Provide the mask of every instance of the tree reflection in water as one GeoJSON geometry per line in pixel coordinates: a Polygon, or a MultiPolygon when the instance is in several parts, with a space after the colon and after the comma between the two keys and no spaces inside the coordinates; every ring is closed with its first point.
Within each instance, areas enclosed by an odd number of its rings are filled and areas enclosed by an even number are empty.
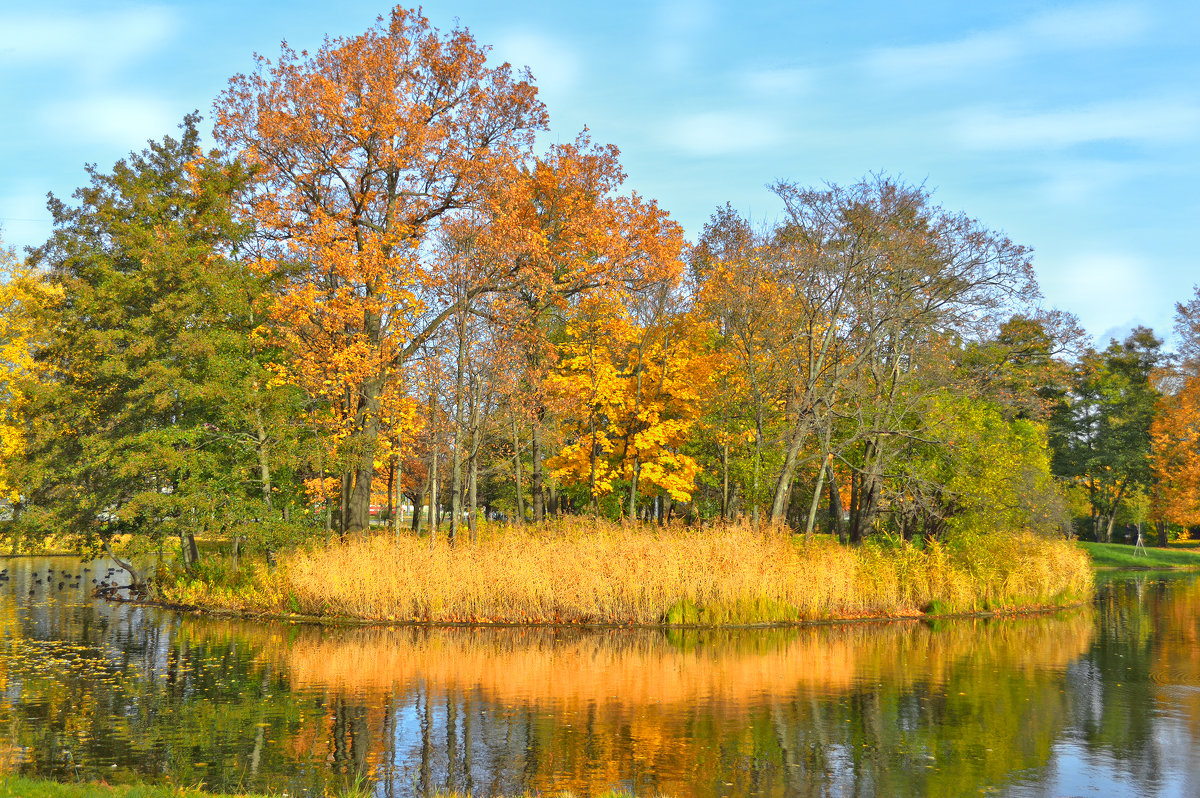
{"type": "MultiPolygon", "coordinates": [[[[0,756],[11,770],[74,778],[166,780],[224,790],[320,791],[366,776],[380,795],[424,795],[444,788],[485,795],[570,789],[586,795],[614,786],[673,795],[957,795],[989,788],[1020,793],[1044,784],[1073,785],[1068,761],[1098,751],[1119,764],[1108,776],[1151,792],[1194,773],[1200,726],[1200,686],[1197,629],[1200,589],[1196,580],[1115,580],[1101,591],[1096,608],[1024,619],[965,620],[724,631],[529,629],[336,629],[204,619],[127,606],[111,607],[77,595],[0,603],[0,756]],[[1164,751],[1164,734],[1185,731],[1182,754],[1164,751]]],[[[12,566],[16,582],[27,577],[37,559],[12,566]]]]}

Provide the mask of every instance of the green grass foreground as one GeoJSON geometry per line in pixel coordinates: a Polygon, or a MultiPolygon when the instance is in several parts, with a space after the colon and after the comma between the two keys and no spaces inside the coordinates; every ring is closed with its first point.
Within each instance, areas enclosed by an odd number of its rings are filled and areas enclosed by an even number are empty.
{"type": "MultiPolygon", "coordinates": [[[[197,789],[163,786],[141,785],[110,785],[98,783],[61,783],[50,780],[9,776],[0,778],[0,798],[280,798],[281,794],[241,794],[233,795],[209,793],[197,789]]],[[[368,791],[352,791],[328,794],[328,798],[368,798],[368,791]]],[[[630,793],[609,791],[594,798],[633,798],[630,793]]],[[[467,794],[453,793],[436,793],[433,798],[468,798],[467,794]]],[[[541,798],[576,798],[570,791],[545,795],[541,798]]]]}
{"type": "Polygon", "coordinates": [[[1185,549],[1174,547],[1164,549],[1148,545],[1144,547],[1144,554],[1135,552],[1135,545],[1113,543],[1107,544],[1081,541],[1077,545],[1090,556],[1094,566],[1098,568],[1141,569],[1200,569],[1200,553],[1194,549],[1185,549]]]}
{"type": "Polygon", "coordinates": [[[979,535],[915,545],[901,541],[874,541],[859,547],[844,547],[822,535],[809,540],[778,530],[756,530],[747,523],[706,529],[659,528],[568,519],[539,527],[493,527],[483,531],[477,544],[433,545],[421,537],[380,535],[288,552],[275,567],[246,562],[236,573],[223,558],[210,558],[197,574],[178,573],[159,586],[166,602],[241,613],[312,616],[389,623],[528,623],[721,626],[1018,610],[1070,605],[1088,599],[1094,590],[1090,558],[1072,542],[1025,533],[979,535]]]}
{"type": "MultiPolygon", "coordinates": [[[[110,785],[99,783],[62,783],[49,780],[10,776],[0,778],[0,798],[233,798],[233,796],[219,795],[194,789],[164,786],[142,785],[110,785]]],[[[265,796],[241,795],[237,798],[269,798],[265,796]]],[[[358,798],[352,792],[344,798],[358,798]]]]}

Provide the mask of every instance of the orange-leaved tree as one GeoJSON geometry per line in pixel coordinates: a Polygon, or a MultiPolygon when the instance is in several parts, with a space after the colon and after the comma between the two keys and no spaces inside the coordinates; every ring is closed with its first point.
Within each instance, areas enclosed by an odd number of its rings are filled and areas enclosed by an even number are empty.
{"type": "Polygon", "coordinates": [[[493,311],[516,351],[521,352],[523,374],[514,384],[513,407],[523,407],[531,428],[531,484],[534,521],[542,520],[544,513],[543,426],[548,408],[544,383],[557,357],[550,340],[551,330],[560,330],[572,304],[595,295],[617,303],[624,295],[676,277],[681,270],[682,230],[652,201],[618,192],[625,176],[620,167],[615,146],[594,145],[585,131],[573,143],[557,145],[527,168],[514,168],[502,183],[506,188],[495,195],[485,230],[478,242],[479,258],[496,270],[512,269],[515,278],[509,291],[493,311]]]}
{"type": "Polygon", "coordinates": [[[1155,377],[1161,392],[1150,429],[1153,477],[1151,486],[1152,510],[1161,545],[1167,545],[1167,523],[1187,527],[1200,525],[1200,286],[1196,286],[1193,298],[1186,303],[1176,303],[1175,332],[1179,342],[1178,355],[1174,367],[1160,370],[1155,377]]]}
{"type": "Polygon", "coordinates": [[[476,204],[490,180],[527,154],[535,131],[546,127],[546,114],[527,75],[515,75],[508,65],[488,66],[486,52],[464,28],[441,34],[419,12],[397,8],[361,36],[328,39],[315,54],[283,46],[278,62],[259,57],[256,72],[234,77],[216,105],[216,137],[255,171],[256,185],[244,210],[258,230],[258,268],[289,275],[274,308],[281,337],[294,353],[294,381],[316,394],[331,393],[350,429],[343,455],[341,530],[366,529],[381,423],[381,399],[410,356],[467,300],[496,287],[483,279],[455,299],[447,299],[441,262],[427,245],[443,223],[476,204]],[[336,391],[327,390],[330,371],[336,374],[336,391]]]}
{"type": "Polygon", "coordinates": [[[1153,482],[1152,486],[1153,512],[1162,544],[1165,530],[1163,523],[1177,524],[1186,527],[1200,525],[1200,376],[1175,376],[1171,381],[1174,388],[1159,398],[1151,429],[1153,482]]]}

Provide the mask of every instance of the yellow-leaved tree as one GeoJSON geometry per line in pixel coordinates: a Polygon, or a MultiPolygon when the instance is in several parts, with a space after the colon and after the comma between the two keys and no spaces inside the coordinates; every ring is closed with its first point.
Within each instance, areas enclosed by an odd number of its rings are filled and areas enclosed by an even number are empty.
{"type": "Polygon", "coordinates": [[[0,286],[0,500],[6,501],[15,511],[19,510],[21,495],[19,468],[24,455],[25,425],[31,421],[27,416],[25,382],[38,377],[32,355],[34,347],[49,333],[45,315],[51,311],[61,293],[47,282],[10,248],[0,243],[0,270],[3,274],[3,282],[0,286]]]}

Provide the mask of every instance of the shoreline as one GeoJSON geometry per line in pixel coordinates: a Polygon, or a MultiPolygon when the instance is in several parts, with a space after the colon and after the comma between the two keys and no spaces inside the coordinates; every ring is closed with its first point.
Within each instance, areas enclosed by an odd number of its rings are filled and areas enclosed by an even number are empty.
{"type": "Polygon", "coordinates": [[[1054,612],[1086,603],[1095,592],[1093,559],[1074,542],[1017,531],[914,543],[889,539],[850,547],[828,539],[798,537],[781,528],[762,530],[744,524],[703,531],[685,528],[648,528],[578,520],[539,529],[500,527],[469,544],[433,546],[417,536],[376,536],[309,545],[281,552],[276,562],[244,558],[238,566],[214,547],[198,569],[159,565],[152,592],[132,595],[124,589],[98,591],[100,598],[181,613],[326,626],[611,629],[744,629],[1024,616],[1054,612]]]}
{"type": "Polygon", "coordinates": [[[382,620],[332,615],[310,615],[291,613],[259,612],[180,604],[150,599],[127,599],[105,596],[108,602],[151,608],[200,617],[206,617],[334,628],[509,629],[566,629],[596,631],[619,630],[739,630],[803,628],[816,626],[879,625],[901,622],[916,623],[938,621],[1009,618],[1050,615],[1089,606],[1090,601],[1078,601],[1060,605],[1033,605],[995,610],[938,614],[922,613],[841,617],[758,623],[724,624],[619,623],[546,621],[478,621],[382,620]]]}

